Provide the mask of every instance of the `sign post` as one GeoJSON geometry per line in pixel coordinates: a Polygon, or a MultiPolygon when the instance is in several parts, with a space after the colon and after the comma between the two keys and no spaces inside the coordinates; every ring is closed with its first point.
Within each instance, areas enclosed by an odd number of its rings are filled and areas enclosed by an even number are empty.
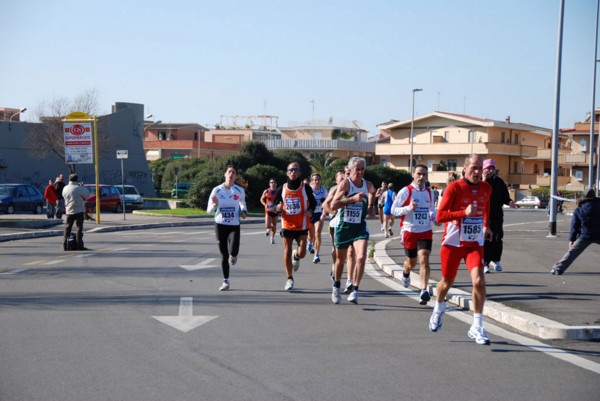
{"type": "Polygon", "coordinates": [[[65,158],[66,163],[75,164],[95,164],[96,200],[96,223],[100,224],[100,208],[99,183],[99,158],[97,128],[97,116],[92,117],[85,113],[81,112],[74,112],[67,115],[63,120],[63,127],[65,158]]]}
{"type": "Polygon", "coordinates": [[[124,169],[123,160],[128,158],[128,150],[117,150],[117,159],[121,159],[121,163],[122,193],[122,197],[121,199],[122,203],[123,215],[123,219],[126,220],[126,212],[125,199],[124,178],[124,169]]]}

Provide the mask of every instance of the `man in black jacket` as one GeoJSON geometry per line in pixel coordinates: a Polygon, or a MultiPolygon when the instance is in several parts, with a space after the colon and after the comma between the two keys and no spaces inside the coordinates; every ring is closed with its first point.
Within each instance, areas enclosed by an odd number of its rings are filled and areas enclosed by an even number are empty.
{"type": "Polygon", "coordinates": [[[573,213],[569,238],[569,249],[559,261],[555,264],[551,270],[551,274],[556,275],[562,275],[565,271],[588,246],[593,243],[600,244],[600,224],[597,223],[600,221],[600,198],[595,197],[595,193],[593,189],[589,189],[583,197],[577,201],[577,206],[573,213]]]}
{"type": "Polygon", "coordinates": [[[502,271],[502,266],[500,262],[503,250],[503,205],[508,205],[512,208],[516,207],[510,196],[506,184],[499,176],[493,159],[486,159],[483,163],[483,180],[492,186],[492,194],[490,200],[490,213],[489,218],[490,220],[489,227],[493,234],[491,238],[485,240],[484,245],[484,273],[489,273],[491,268],[498,272],[502,271]]]}

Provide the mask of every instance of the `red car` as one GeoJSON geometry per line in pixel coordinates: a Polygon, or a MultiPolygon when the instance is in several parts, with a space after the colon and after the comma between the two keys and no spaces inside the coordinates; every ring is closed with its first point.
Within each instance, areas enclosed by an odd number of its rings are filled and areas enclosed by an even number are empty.
{"type": "MultiPolygon", "coordinates": [[[[122,213],[122,199],[120,194],[116,187],[111,185],[99,184],[100,196],[100,205],[101,211],[112,211],[116,213],[122,213]]],[[[84,187],[90,192],[91,196],[86,199],[86,208],[89,213],[94,213],[96,209],[96,184],[85,184],[84,187]]]]}

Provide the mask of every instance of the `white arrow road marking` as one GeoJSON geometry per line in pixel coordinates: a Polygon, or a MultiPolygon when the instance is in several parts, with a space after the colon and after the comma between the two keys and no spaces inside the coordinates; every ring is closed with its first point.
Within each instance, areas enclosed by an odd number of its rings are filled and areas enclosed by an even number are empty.
{"type": "Polygon", "coordinates": [[[153,318],[178,330],[185,333],[218,317],[219,316],[193,316],[193,297],[181,297],[180,300],[179,312],[178,316],[153,316],[153,318]]]}
{"type": "Polygon", "coordinates": [[[178,266],[186,270],[191,271],[203,269],[207,268],[218,267],[215,265],[210,265],[208,264],[215,260],[215,258],[210,258],[201,262],[196,265],[182,265],[178,266]]]}

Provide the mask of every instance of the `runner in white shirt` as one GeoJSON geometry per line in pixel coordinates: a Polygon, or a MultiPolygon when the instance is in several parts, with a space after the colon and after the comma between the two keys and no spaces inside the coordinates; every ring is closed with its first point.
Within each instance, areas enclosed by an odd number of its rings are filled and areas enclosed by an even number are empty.
{"type": "Polygon", "coordinates": [[[229,290],[230,286],[229,277],[230,264],[235,265],[237,261],[237,256],[239,252],[240,240],[240,216],[245,220],[247,213],[244,188],[234,183],[237,176],[237,170],[231,165],[227,167],[225,174],[225,182],[213,189],[210,195],[207,210],[209,214],[215,212],[215,232],[222,258],[221,262],[224,280],[219,290],[222,291],[229,290]]]}
{"type": "Polygon", "coordinates": [[[430,273],[429,257],[432,247],[432,221],[435,222],[435,210],[432,192],[426,185],[428,174],[427,165],[416,165],[413,169],[413,182],[400,190],[391,208],[393,214],[401,217],[400,225],[401,229],[400,235],[404,248],[406,257],[404,264],[402,283],[405,288],[410,287],[410,272],[416,267],[417,256],[419,260],[421,288],[420,295],[420,304],[425,305],[431,299],[428,288],[430,273]]]}

